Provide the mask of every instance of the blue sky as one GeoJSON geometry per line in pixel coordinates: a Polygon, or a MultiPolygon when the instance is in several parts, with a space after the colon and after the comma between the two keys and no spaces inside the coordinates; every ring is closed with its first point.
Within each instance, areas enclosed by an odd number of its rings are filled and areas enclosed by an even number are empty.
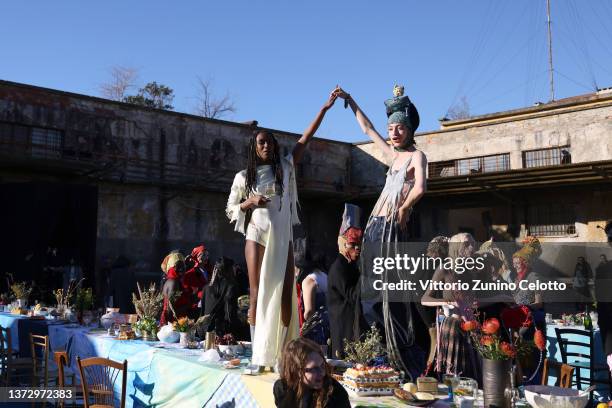
{"type": "MultiPolygon", "coordinates": [[[[421,131],[438,129],[438,121],[453,103],[465,97],[473,115],[526,106],[549,99],[546,45],[545,0],[487,1],[483,0],[405,1],[310,1],[306,2],[270,0],[199,1],[27,1],[7,0],[0,3],[0,79],[99,96],[99,85],[107,79],[109,69],[116,64],[138,68],[140,85],[155,80],[174,88],[176,111],[192,112],[195,102],[196,76],[213,79],[216,94],[231,94],[239,110],[226,119],[241,121],[256,119],[263,126],[301,133],[308,124],[337,82],[351,93],[380,131],[385,129],[384,99],[388,98],[395,82],[403,84],[421,114],[421,131]]],[[[612,0],[551,0],[556,90],[557,98],[592,92],[594,88],[612,86],[612,0]]],[[[352,115],[338,103],[328,115],[318,136],[347,141],[365,140],[352,115]]]]}

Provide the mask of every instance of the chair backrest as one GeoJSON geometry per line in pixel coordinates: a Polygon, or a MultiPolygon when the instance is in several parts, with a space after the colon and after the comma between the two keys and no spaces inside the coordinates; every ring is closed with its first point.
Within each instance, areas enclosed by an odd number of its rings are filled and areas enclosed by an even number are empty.
{"type": "Polygon", "coordinates": [[[120,373],[122,373],[122,379],[120,403],[120,408],[125,408],[127,376],[127,359],[120,363],[109,359],[98,357],[87,358],[82,360],[77,356],[77,364],[80,372],[85,408],[90,408],[89,399],[91,394],[95,404],[107,405],[114,406],[114,387],[120,373]]]}
{"type": "Polygon", "coordinates": [[[37,335],[30,333],[31,356],[32,358],[34,377],[38,377],[41,372],[44,376],[44,386],[48,385],[48,369],[49,347],[49,340],[47,335],[37,335]]]}
{"type": "Polygon", "coordinates": [[[556,327],[555,330],[559,348],[563,363],[568,363],[568,357],[576,357],[587,362],[591,362],[591,356],[594,356],[594,349],[593,332],[589,330],[570,329],[560,328],[556,327]],[[569,346],[573,346],[571,350],[569,350],[569,346]],[[568,338],[572,335],[572,339],[568,338]]]}
{"type": "Polygon", "coordinates": [[[68,355],[66,351],[54,351],[54,360],[58,368],[58,387],[65,387],[65,380],[64,367],[68,365],[68,355]]]}
{"type": "Polygon", "coordinates": [[[553,371],[557,378],[555,385],[564,388],[571,388],[571,383],[573,376],[574,371],[574,367],[567,364],[560,363],[554,360],[544,359],[544,365],[542,379],[542,385],[548,385],[548,381],[551,371],[553,371]]]}
{"type": "Polygon", "coordinates": [[[6,355],[9,360],[12,356],[13,352],[12,348],[11,333],[11,329],[7,327],[7,328],[0,326],[0,352],[4,356],[6,355]]]}

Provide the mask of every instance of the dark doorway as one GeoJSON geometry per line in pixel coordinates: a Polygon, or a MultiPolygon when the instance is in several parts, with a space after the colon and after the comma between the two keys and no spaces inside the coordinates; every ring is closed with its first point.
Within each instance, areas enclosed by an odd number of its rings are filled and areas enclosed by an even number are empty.
{"type": "Polygon", "coordinates": [[[53,299],[51,291],[62,286],[62,275],[63,267],[69,264],[71,259],[81,267],[86,287],[94,287],[94,274],[97,222],[97,186],[33,182],[31,183],[8,183],[0,184],[0,222],[3,232],[0,236],[0,246],[4,255],[0,267],[0,292],[8,292],[6,274],[12,274],[15,281],[35,281],[39,291],[31,296],[39,295],[38,300],[46,300],[49,295],[53,299]]]}

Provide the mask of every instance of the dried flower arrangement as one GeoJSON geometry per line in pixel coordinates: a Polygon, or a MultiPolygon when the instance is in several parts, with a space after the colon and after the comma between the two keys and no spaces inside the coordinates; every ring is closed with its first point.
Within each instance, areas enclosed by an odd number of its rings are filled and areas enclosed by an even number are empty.
{"type": "Polygon", "coordinates": [[[152,319],[156,320],[160,313],[162,308],[163,297],[162,293],[156,290],[156,286],[153,282],[147,290],[143,291],[137,282],[138,298],[135,293],[132,294],[133,302],[136,312],[140,319],[152,318],[152,319]]]}
{"type": "Polygon", "coordinates": [[[355,364],[360,364],[366,366],[369,364],[371,360],[384,354],[384,350],[382,346],[382,339],[378,329],[373,324],[371,329],[362,336],[364,340],[350,341],[344,338],[344,347],[346,355],[346,360],[355,364]]]}
{"type": "Polygon", "coordinates": [[[11,284],[11,289],[16,299],[28,299],[32,291],[32,286],[29,284],[25,282],[19,282],[11,284]]]}

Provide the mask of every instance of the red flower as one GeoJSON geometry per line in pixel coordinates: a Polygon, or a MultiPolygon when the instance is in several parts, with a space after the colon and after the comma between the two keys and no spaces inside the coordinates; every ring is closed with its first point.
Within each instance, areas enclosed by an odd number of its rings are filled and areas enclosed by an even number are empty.
{"type": "Polygon", "coordinates": [[[499,321],[495,318],[490,318],[486,320],[485,320],[483,324],[482,325],[482,330],[485,334],[489,334],[490,335],[495,334],[498,330],[500,326],[500,325],[499,321]]]}
{"type": "Polygon", "coordinates": [[[501,318],[505,327],[509,329],[519,330],[522,327],[529,327],[533,322],[532,314],[530,309],[527,306],[523,305],[522,306],[504,309],[501,314],[501,318]]]}
{"type": "Polygon", "coordinates": [[[485,335],[481,337],[480,341],[483,346],[490,346],[494,343],[494,339],[492,336],[488,335],[485,335]]]}
{"type": "Polygon", "coordinates": [[[471,321],[463,321],[461,324],[461,328],[463,331],[468,332],[475,330],[479,327],[479,323],[477,321],[473,320],[471,321]]]}
{"type": "Polygon", "coordinates": [[[501,348],[502,353],[511,358],[514,358],[516,355],[516,348],[511,344],[506,342],[502,342],[500,345],[500,350],[501,348]]]}
{"type": "Polygon", "coordinates": [[[542,331],[538,329],[536,329],[534,336],[534,342],[536,346],[540,351],[544,351],[546,347],[546,339],[542,331]]]}

